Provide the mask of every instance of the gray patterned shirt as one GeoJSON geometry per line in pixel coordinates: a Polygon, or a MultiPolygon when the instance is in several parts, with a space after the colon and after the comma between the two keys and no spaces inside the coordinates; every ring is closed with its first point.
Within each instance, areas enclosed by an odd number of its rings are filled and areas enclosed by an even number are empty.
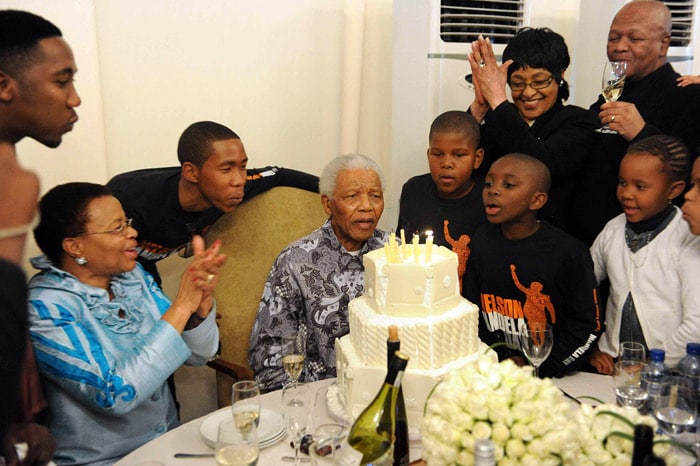
{"type": "Polygon", "coordinates": [[[306,337],[306,354],[301,381],[314,381],[336,376],[334,340],[349,333],[348,318],[348,302],[364,293],[364,269],[361,257],[368,251],[383,247],[384,242],[388,241],[388,235],[380,230],[375,230],[374,235],[364,243],[358,254],[351,254],[342,247],[328,220],[318,229],[286,247],[275,260],[267,279],[251,335],[248,358],[258,383],[263,390],[275,390],[289,381],[283,369],[280,354],[281,337],[293,335],[297,330],[304,332],[306,337]]]}

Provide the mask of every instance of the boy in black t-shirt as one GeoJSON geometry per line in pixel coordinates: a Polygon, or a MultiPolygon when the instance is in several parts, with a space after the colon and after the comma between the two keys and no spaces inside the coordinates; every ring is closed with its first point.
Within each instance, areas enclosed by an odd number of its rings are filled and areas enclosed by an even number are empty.
{"type": "Polygon", "coordinates": [[[483,180],[472,177],[473,171],[480,166],[485,153],[480,147],[480,131],[478,123],[469,113],[461,111],[448,111],[438,116],[431,125],[429,135],[429,146],[427,153],[430,173],[413,177],[404,184],[401,192],[398,231],[404,228],[407,238],[414,233],[423,234],[428,230],[432,230],[435,244],[450,248],[458,255],[460,284],[469,260],[471,236],[478,227],[486,222],[481,196],[483,180]]]}
{"type": "Polygon", "coordinates": [[[527,155],[514,153],[503,156],[492,165],[485,179],[483,202],[489,223],[478,229],[473,238],[471,256],[464,284],[466,298],[480,306],[479,337],[488,345],[503,341],[507,345],[495,348],[500,359],[511,358],[521,365],[527,363],[519,347],[524,326],[532,329],[550,324],[553,329],[554,344],[550,355],[540,367],[540,377],[559,377],[586,366],[589,354],[601,332],[602,319],[592,259],[586,245],[545,221],[537,221],[537,213],[546,202],[551,179],[548,169],[541,161],[527,155]]]}

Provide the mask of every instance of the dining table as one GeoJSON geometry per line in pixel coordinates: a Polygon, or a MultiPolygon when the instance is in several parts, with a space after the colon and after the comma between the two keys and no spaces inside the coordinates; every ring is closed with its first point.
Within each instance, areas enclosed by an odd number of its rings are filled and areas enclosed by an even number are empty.
{"type": "MultiPolygon", "coordinates": [[[[145,465],[182,466],[215,465],[214,457],[198,457],[175,458],[177,453],[198,454],[213,454],[213,449],[205,440],[202,432],[203,424],[214,419],[230,413],[231,407],[225,407],[196,419],[187,422],[145,444],[117,462],[116,466],[136,466],[145,465]]],[[[608,403],[615,403],[615,398],[612,377],[586,372],[579,372],[560,378],[552,379],[557,386],[576,403],[573,399],[580,399],[581,403],[596,404],[598,400],[608,403]]],[[[283,434],[276,441],[260,449],[258,466],[275,466],[294,463],[287,461],[295,455],[288,435],[283,434]]],[[[281,412],[281,401],[282,391],[278,390],[261,395],[261,409],[277,413],[281,412]]],[[[419,435],[412,434],[410,444],[410,460],[415,461],[421,457],[421,447],[419,435]]],[[[337,422],[337,418],[326,412],[314,410],[314,424],[337,422]]],[[[335,383],[335,378],[309,383],[310,390],[314,392],[335,383]]],[[[308,464],[309,456],[301,454],[304,464],[308,464]]]]}

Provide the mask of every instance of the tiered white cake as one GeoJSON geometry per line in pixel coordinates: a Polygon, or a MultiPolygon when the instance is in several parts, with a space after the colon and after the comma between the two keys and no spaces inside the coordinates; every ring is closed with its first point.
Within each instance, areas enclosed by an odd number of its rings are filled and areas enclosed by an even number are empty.
{"type": "Polygon", "coordinates": [[[398,326],[401,350],[411,357],[402,385],[410,425],[417,428],[421,422],[425,401],[433,387],[444,374],[469,362],[480,351],[485,351],[486,347],[478,338],[478,307],[460,296],[457,272],[457,255],[447,248],[423,244],[409,245],[399,254],[378,250],[365,254],[365,295],[349,302],[349,334],[336,341],[337,369],[341,401],[350,416],[355,418],[377,393],[386,374],[387,365],[386,344],[389,325],[398,326]]]}

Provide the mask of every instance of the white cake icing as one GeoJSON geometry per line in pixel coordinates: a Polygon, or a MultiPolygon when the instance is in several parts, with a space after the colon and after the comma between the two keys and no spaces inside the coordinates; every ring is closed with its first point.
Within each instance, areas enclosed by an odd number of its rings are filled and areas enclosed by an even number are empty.
{"type": "Polygon", "coordinates": [[[432,389],[444,374],[468,363],[487,348],[478,338],[478,307],[460,296],[457,272],[457,255],[447,248],[433,246],[430,261],[426,263],[426,245],[418,245],[418,262],[410,249],[403,259],[400,253],[395,261],[389,261],[387,251],[376,250],[364,255],[366,295],[349,302],[349,334],[336,341],[337,370],[339,386],[348,416],[352,418],[358,415],[377,393],[385,377],[387,361],[386,346],[389,325],[398,326],[401,349],[411,357],[402,385],[410,425],[416,428],[420,425],[424,404],[432,389]]]}
{"type": "Polygon", "coordinates": [[[386,343],[389,325],[398,326],[402,350],[410,356],[409,368],[423,370],[437,370],[456,360],[474,353],[479,342],[478,335],[478,308],[464,299],[457,300],[455,307],[439,315],[429,315],[425,317],[397,317],[376,313],[369,304],[371,300],[366,295],[350,302],[349,313],[350,339],[358,360],[371,367],[383,367],[386,371],[386,343]]]}
{"type": "Polygon", "coordinates": [[[426,245],[417,245],[418,254],[410,253],[416,246],[407,244],[406,257],[399,257],[398,262],[392,263],[387,262],[387,254],[382,250],[375,250],[365,255],[363,260],[365,271],[365,295],[370,306],[379,314],[402,317],[425,317],[431,315],[438,315],[453,309],[461,299],[457,272],[458,262],[457,255],[445,247],[432,246],[430,262],[426,264],[426,245]]]}

